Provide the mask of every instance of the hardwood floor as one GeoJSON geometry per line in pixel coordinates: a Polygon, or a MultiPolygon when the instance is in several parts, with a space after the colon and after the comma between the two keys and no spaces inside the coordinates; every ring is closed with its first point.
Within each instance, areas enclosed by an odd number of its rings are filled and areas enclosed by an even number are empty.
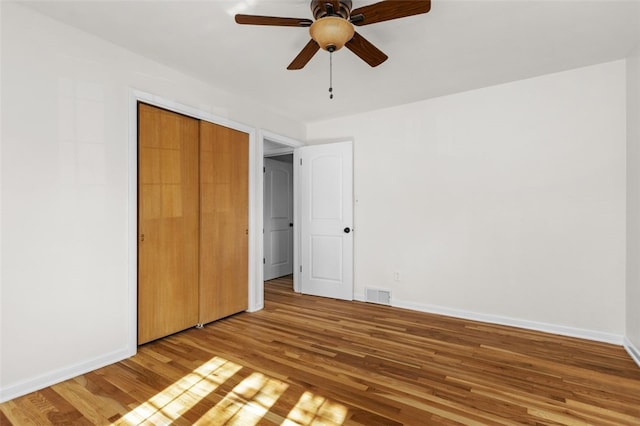
{"type": "Polygon", "coordinates": [[[291,290],[291,278],[272,280],[265,285],[265,309],[255,313],[242,313],[208,325],[203,329],[191,329],[140,347],[137,356],[0,405],[0,425],[168,424],[306,425],[315,424],[414,425],[437,424],[576,424],[623,425],[640,424],[640,369],[621,347],[606,344],[356,302],[347,302],[295,294],[291,290]]]}

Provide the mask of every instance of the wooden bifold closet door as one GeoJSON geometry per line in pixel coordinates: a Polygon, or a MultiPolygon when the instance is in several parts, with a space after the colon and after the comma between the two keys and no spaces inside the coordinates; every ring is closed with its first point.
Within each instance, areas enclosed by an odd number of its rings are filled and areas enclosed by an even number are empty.
{"type": "Polygon", "coordinates": [[[138,234],[138,343],[142,344],[193,326],[246,310],[248,301],[248,134],[140,103],[138,110],[138,234]]]}
{"type": "Polygon", "coordinates": [[[201,196],[200,225],[200,323],[207,323],[247,309],[248,303],[248,134],[204,121],[200,125],[200,192],[201,196]]]}
{"type": "Polygon", "coordinates": [[[199,140],[199,124],[197,120],[146,105],[139,104],[139,116],[138,215],[138,343],[144,343],[189,327],[198,321],[197,307],[199,295],[198,279],[199,227],[199,176],[198,172],[199,140]]]}

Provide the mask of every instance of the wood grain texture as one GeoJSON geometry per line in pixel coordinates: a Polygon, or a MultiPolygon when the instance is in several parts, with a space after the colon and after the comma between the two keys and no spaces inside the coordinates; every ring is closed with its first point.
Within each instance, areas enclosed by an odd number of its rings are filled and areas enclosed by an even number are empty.
{"type": "Polygon", "coordinates": [[[364,19],[359,21],[355,21],[354,25],[362,26],[385,21],[402,18],[429,12],[431,7],[431,0],[384,0],[351,10],[351,16],[363,15],[364,19]]]}
{"type": "Polygon", "coordinates": [[[144,343],[195,325],[198,319],[198,257],[199,193],[198,159],[199,125],[197,120],[145,104],[139,104],[139,124],[138,145],[139,159],[138,194],[138,225],[140,237],[138,243],[138,343],[144,343]]]}
{"type": "Polygon", "coordinates": [[[200,194],[201,200],[200,223],[200,283],[199,322],[204,324],[247,309],[248,305],[248,202],[249,198],[248,163],[249,134],[208,122],[202,121],[200,125],[200,194]]]}
{"type": "Polygon", "coordinates": [[[300,52],[287,67],[288,70],[295,70],[302,69],[312,58],[320,49],[319,45],[312,38],[303,48],[300,52]]]}
{"type": "Polygon", "coordinates": [[[258,25],[276,26],[295,27],[309,27],[314,22],[307,18],[300,18],[278,17],[237,14],[235,17],[235,22],[239,24],[258,25]]]}
{"type": "Polygon", "coordinates": [[[357,32],[355,32],[353,38],[346,43],[345,46],[372,67],[376,67],[388,59],[388,56],[357,32]]]}
{"type": "Polygon", "coordinates": [[[519,424],[542,425],[640,425],[640,370],[620,346],[356,302],[350,302],[293,294],[291,278],[275,279],[265,284],[265,310],[253,313],[243,313],[209,324],[203,330],[191,329],[140,347],[137,356],[0,405],[0,420],[3,425],[91,424],[262,425],[360,424],[367,425],[508,425],[519,424]]]}

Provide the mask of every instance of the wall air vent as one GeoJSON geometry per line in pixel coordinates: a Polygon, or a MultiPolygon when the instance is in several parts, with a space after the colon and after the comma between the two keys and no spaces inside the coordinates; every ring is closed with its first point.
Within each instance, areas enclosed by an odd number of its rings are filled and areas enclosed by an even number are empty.
{"type": "Polygon", "coordinates": [[[366,288],[365,291],[366,291],[365,300],[367,302],[387,305],[391,305],[391,294],[390,290],[374,289],[370,288],[366,288]]]}

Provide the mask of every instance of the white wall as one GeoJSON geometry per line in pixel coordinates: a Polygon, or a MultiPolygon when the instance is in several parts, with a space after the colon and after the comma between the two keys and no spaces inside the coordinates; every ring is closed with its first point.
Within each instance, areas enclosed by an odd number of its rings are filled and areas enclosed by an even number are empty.
{"type": "Polygon", "coordinates": [[[627,197],[627,270],[626,293],[626,328],[627,348],[640,365],[640,44],[627,60],[627,197]]]}
{"type": "Polygon", "coordinates": [[[1,68],[2,135],[1,192],[2,213],[1,330],[0,399],[6,399],[127,356],[128,327],[132,321],[129,307],[128,266],[128,217],[133,206],[128,203],[129,159],[129,89],[133,88],[236,121],[295,137],[303,136],[303,126],[236,98],[232,95],[19,6],[1,2],[2,55],[1,68]]]}
{"type": "Polygon", "coordinates": [[[502,322],[621,343],[625,324],[625,61],[617,61],[338,119],[313,123],[307,126],[307,139],[320,141],[346,137],[354,137],[355,235],[355,298],[363,298],[365,287],[390,288],[394,305],[502,322]],[[400,272],[400,282],[393,282],[393,271],[400,272]]]}

